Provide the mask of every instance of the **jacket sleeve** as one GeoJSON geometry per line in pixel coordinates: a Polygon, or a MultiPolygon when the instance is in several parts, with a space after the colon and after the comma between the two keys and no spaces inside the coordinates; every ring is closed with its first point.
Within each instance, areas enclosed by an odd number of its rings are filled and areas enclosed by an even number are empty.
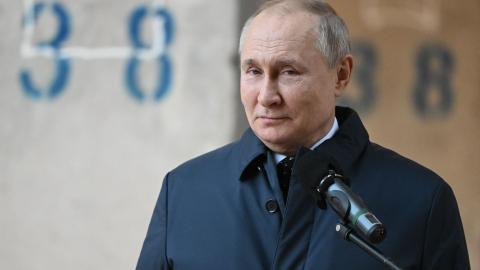
{"type": "Polygon", "coordinates": [[[463,227],[456,200],[452,190],[444,181],[437,189],[433,199],[428,219],[425,235],[424,249],[422,263],[422,269],[429,270],[466,270],[470,269],[468,253],[466,245],[463,227]]]}
{"type": "Polygon", "coordinates": [[[168,179],[168,173],[163,181],[161,191],[154,210],[143,246],[137,263],[136,270],[165,270],[169,269],[166,253],[166,236],[167,214],[168,179]]]}

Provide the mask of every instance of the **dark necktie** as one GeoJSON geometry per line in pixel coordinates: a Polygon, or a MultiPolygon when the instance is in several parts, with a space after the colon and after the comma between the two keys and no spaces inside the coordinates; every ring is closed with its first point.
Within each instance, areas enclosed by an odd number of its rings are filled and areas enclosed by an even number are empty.
{"type": "Polygon", "coordinates": [[[285,202],[286,201],[288,193],[290,178],[294,161],[294,157],[286,157],[278,163],[276,167],[279,182],[284,198],[285,202]]]}

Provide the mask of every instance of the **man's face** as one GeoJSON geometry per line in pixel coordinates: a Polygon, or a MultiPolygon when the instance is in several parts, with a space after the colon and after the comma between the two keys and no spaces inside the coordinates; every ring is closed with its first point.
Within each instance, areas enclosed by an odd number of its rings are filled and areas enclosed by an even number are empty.
{"type": "Polygon", "coordinates": [[[309,147],[324,136],[332,126],[334,117],[336,96],[339,96],[343,88],[338,86],[337,73],[336,69],[329,69],[319,49],[315,47],[316,35],[313,29],[317,24],[318,18],[306,12],[299,12],[283,15],[267,10],[258,15],[251,23],[245,33],[243,45],[241,49],[241,98],[249,124],[256,135],[273,151],[285,154],[292,154],[301,146],[309,147]]]}

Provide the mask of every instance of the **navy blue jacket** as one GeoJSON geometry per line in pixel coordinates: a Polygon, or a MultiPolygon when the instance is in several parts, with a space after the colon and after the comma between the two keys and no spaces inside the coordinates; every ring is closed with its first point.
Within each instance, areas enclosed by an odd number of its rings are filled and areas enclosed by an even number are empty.
{"type": "MultiPolygon", "coordinates": [[[[387,269],[356,246],[339,238],[334,229],[338,219],[334,211],[318,209],[312,198],[294,176],[291,181],[288,196],[285,202],[278,184],[273,155],[255,135],[248,129],[240,140],[182,164],[166,175],[148,230],[137,265],[137,270],[172,269],[186,270],[193,269],[223,270],[268,269],[342,270],[351,269],[387,269]]],[[[433,172],[395,153],[369,141],[368,135],[356,114],[349,109],[337,108],[336,116],[341,127],[335,136],[347,135],[356,138],[346,149],[345,156],[350,165],[346,173],[350,180],[352,190],[362,197],[366,204],[384,224],[388,231],[387,238],[376,247],[404,269],[470,269],[462,224],[454,195],[449,185],[433,172]],[[356,153],[348,155],[351,150],[356,153]]]]}

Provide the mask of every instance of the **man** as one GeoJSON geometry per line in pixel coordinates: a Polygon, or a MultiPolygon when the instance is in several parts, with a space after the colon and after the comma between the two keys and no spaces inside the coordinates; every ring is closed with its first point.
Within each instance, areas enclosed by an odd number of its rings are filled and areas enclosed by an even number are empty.
{"type": "Polygon", "coordinates": [[[279,0],[266,2],[249,20],[243,30],[240,42],[241,78],[241,97],[250,127],[240,140],[187,162],[166,175],[136,269],[373,269],[386,269],[382,265],[357,247],[336,236],[335,227],[338,219],[334,212],[317,208],[308,189],[303,186],[295,168],[291,178],[289,168],[298,149],[304,147],[325,152],[334,142],[337,147],[330,151],[341,165],[341,170],[350,180],[352,190],[358,194],[388,229],[388,237],[376,247],[404,269],[470,269],[463,230],[454,195],[449,186],[434,173],[391,151],[369,142],[368,135],[356,114],[351,109],[335,107],[336,98],[342,94],[350,80],[353,62],[349,47],[348,32],[342,20],[328,4],[311,0],[279,0]]]}

